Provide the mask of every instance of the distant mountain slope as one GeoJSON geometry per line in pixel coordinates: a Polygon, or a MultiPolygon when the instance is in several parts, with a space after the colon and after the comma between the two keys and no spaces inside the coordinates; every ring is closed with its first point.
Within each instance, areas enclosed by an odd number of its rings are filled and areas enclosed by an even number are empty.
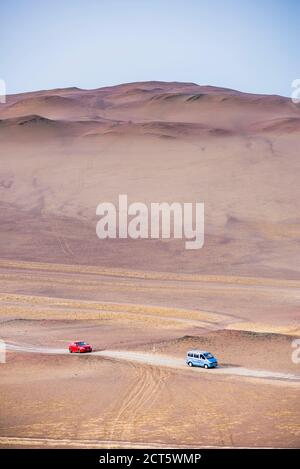
{"type": "Polygon", "coordinates": [[[278,96],[254,95],[233,90],[187,83],[144,82],[126,84],[92,90],[73,88],[50,90],[8,96],[7,103],[0,105],[0,150],[1,154],[0,193],[2,212],[0,241],[2,257],[65,263],[98,264],[156,270],[270,276],[299,278],[300,208],[300,106],[292,103],[290,99],[278,96]],[[99,241],[95,234],[97,204],[102,201],[116,202],[120,193],[128,193],[129,201],[154,202],[188,202],[205,201],[205,244],[203,249],[192,253],[184,250],[183,241],[127,240],[99,241]]]}

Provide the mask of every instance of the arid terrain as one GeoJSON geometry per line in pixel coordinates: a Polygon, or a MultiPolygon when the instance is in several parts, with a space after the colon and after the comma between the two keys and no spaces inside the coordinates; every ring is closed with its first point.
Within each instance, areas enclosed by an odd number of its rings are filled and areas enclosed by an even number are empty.
{"type": "Polygon", "coordinates": [[[152,447],[300,447],[300,365],[292,360],[292,342],[300,336],[300,107],[285,97],[247,94],[232,90],[188,83],[145,82],[88,90],[73,88],[43,91],[8,96],[6,104],[0,104],[0,195],[1,219],[0,242],[0,338],[6,343],[6,363],[0,363],[0,447],[152,447]],[[96,235],[96,208],[99,202],[117,202],[119,194],[128,194],[129,202],[205,202],[205,240],[203,249],[189,251],[184,248],[184,240],[124,239],[99,240],[96,235]],[[192,348],[206,349],[215,354],[219,361],[219,368],[211,370],[188,368],[184,362],[186,351],[192,348]],[[68,342],[80,338],[94,345],[93,354],[75,355],[68,354],[68,342]]]}

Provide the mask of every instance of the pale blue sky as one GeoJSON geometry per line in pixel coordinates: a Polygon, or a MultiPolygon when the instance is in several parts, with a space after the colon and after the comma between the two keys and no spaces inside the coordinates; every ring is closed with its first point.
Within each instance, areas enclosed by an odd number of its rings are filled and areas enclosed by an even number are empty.
{"type": "Polygon", "coordinates": [[[300,77],[300,0],[217,0],[213,1],[195,0],[49,0],[0,0],[1,15],[0,36],[0,77],[6,81],[7,93],[72,86],[91,88],[127,82],[153,80],[176,81],[186,81],[227,87],[249,92],[290,95],[292,80],[300,77]]]}

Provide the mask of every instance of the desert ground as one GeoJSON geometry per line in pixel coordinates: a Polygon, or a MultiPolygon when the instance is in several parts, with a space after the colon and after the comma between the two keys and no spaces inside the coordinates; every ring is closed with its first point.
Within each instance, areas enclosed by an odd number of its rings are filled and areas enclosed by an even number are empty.
{"type": "Polygon", "coordinates": [[[284,97],[248,94],[232,90],[188,83],[145,82],[88,90],[73,88],[42,91],[8,96],[6,104],[0,104],[0,194],[1,206],[0,255],[0,337],[6,345],[6,363],[0,363],[0,448],[43,448],[68,447],[93,448],[300,447],[300,365],[292,361],[293,341],[300,338],[300,184],[300,107],[284,97]],[[203,248],[196,251],[185,250],[183,240],[119,239],[100,241],[96,235],[96,208],[99,202],[117,202],[118,194],[128,194],[129,202],[205,202],[205,240],[203,248]],[[188,368],[184,361],[186,352],[193,348],[209,350],[219,359],[219,367],[211,370],[188,368]],[[93,354],[68,354],[68,343],[76,338],[93,344],[93,354]]]}

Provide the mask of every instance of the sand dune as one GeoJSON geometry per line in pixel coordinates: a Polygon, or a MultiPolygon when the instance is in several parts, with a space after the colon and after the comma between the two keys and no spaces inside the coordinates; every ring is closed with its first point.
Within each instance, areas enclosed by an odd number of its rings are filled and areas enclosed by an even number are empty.
{"type": "Polygon", "coordinates": [[[183,83],[145,82],[88,90],[73,88],[9,96],[6,104],[0,106],[0,145],[4,170],[0,174],[2,208],[1,257],[53,262],[93,264],[153,270],[193,273],[228,274],[285,278],[299,278],[298,238],[300,194],[299,190],[298,133],[299,108],[286,97],[255,95],[220,88],[183,83]],[[149,203],[153,201],[205,201],[206,235],[204,249],[192,255],[184,251],[179,242],[143,241],[133,242],[129,240],[100,243],[95,234],[95,207],[102,200],[115,201],[119,193],[127,193],[130,199],[149,203]],[[16,228],[11,232],[12,219],[16,228]]]}
{"type": "Polygon", "coordinates": [[[299,447],[299,366],[292,359],[292,340],[299,341],[300,281],[300,167],[299,163],[300,107],[282,96],[254,95],[229,89],[187,83],[151,81],[86,90],[73,87],[8,96],[6,104],[0,104],[0,199],[1,219],[0,242],[0,338],[10,344],[6,365],[1,368],[1,411],[0,446],[67,447],[227,447],[254,446],[299,447]],[[205,202],[205,239],[203,248],[193,252],[184,249],[184,240],[175,239],[108,239],[101,242],[96,235],[96,208],[99,202],[117,202],[119,194],[127,194],[130,202],[205,202]],[[192,348],[208,349],[216,354],[222,366],[211,373],[188,369],[182,364],[187,350],[192,348]],[[97,353],[87,356],[70,356],[67,351],[68,343],[76,338],[91,341],[97,353]],[[188,389],[194,399],[186,399],[188,389]]]}

